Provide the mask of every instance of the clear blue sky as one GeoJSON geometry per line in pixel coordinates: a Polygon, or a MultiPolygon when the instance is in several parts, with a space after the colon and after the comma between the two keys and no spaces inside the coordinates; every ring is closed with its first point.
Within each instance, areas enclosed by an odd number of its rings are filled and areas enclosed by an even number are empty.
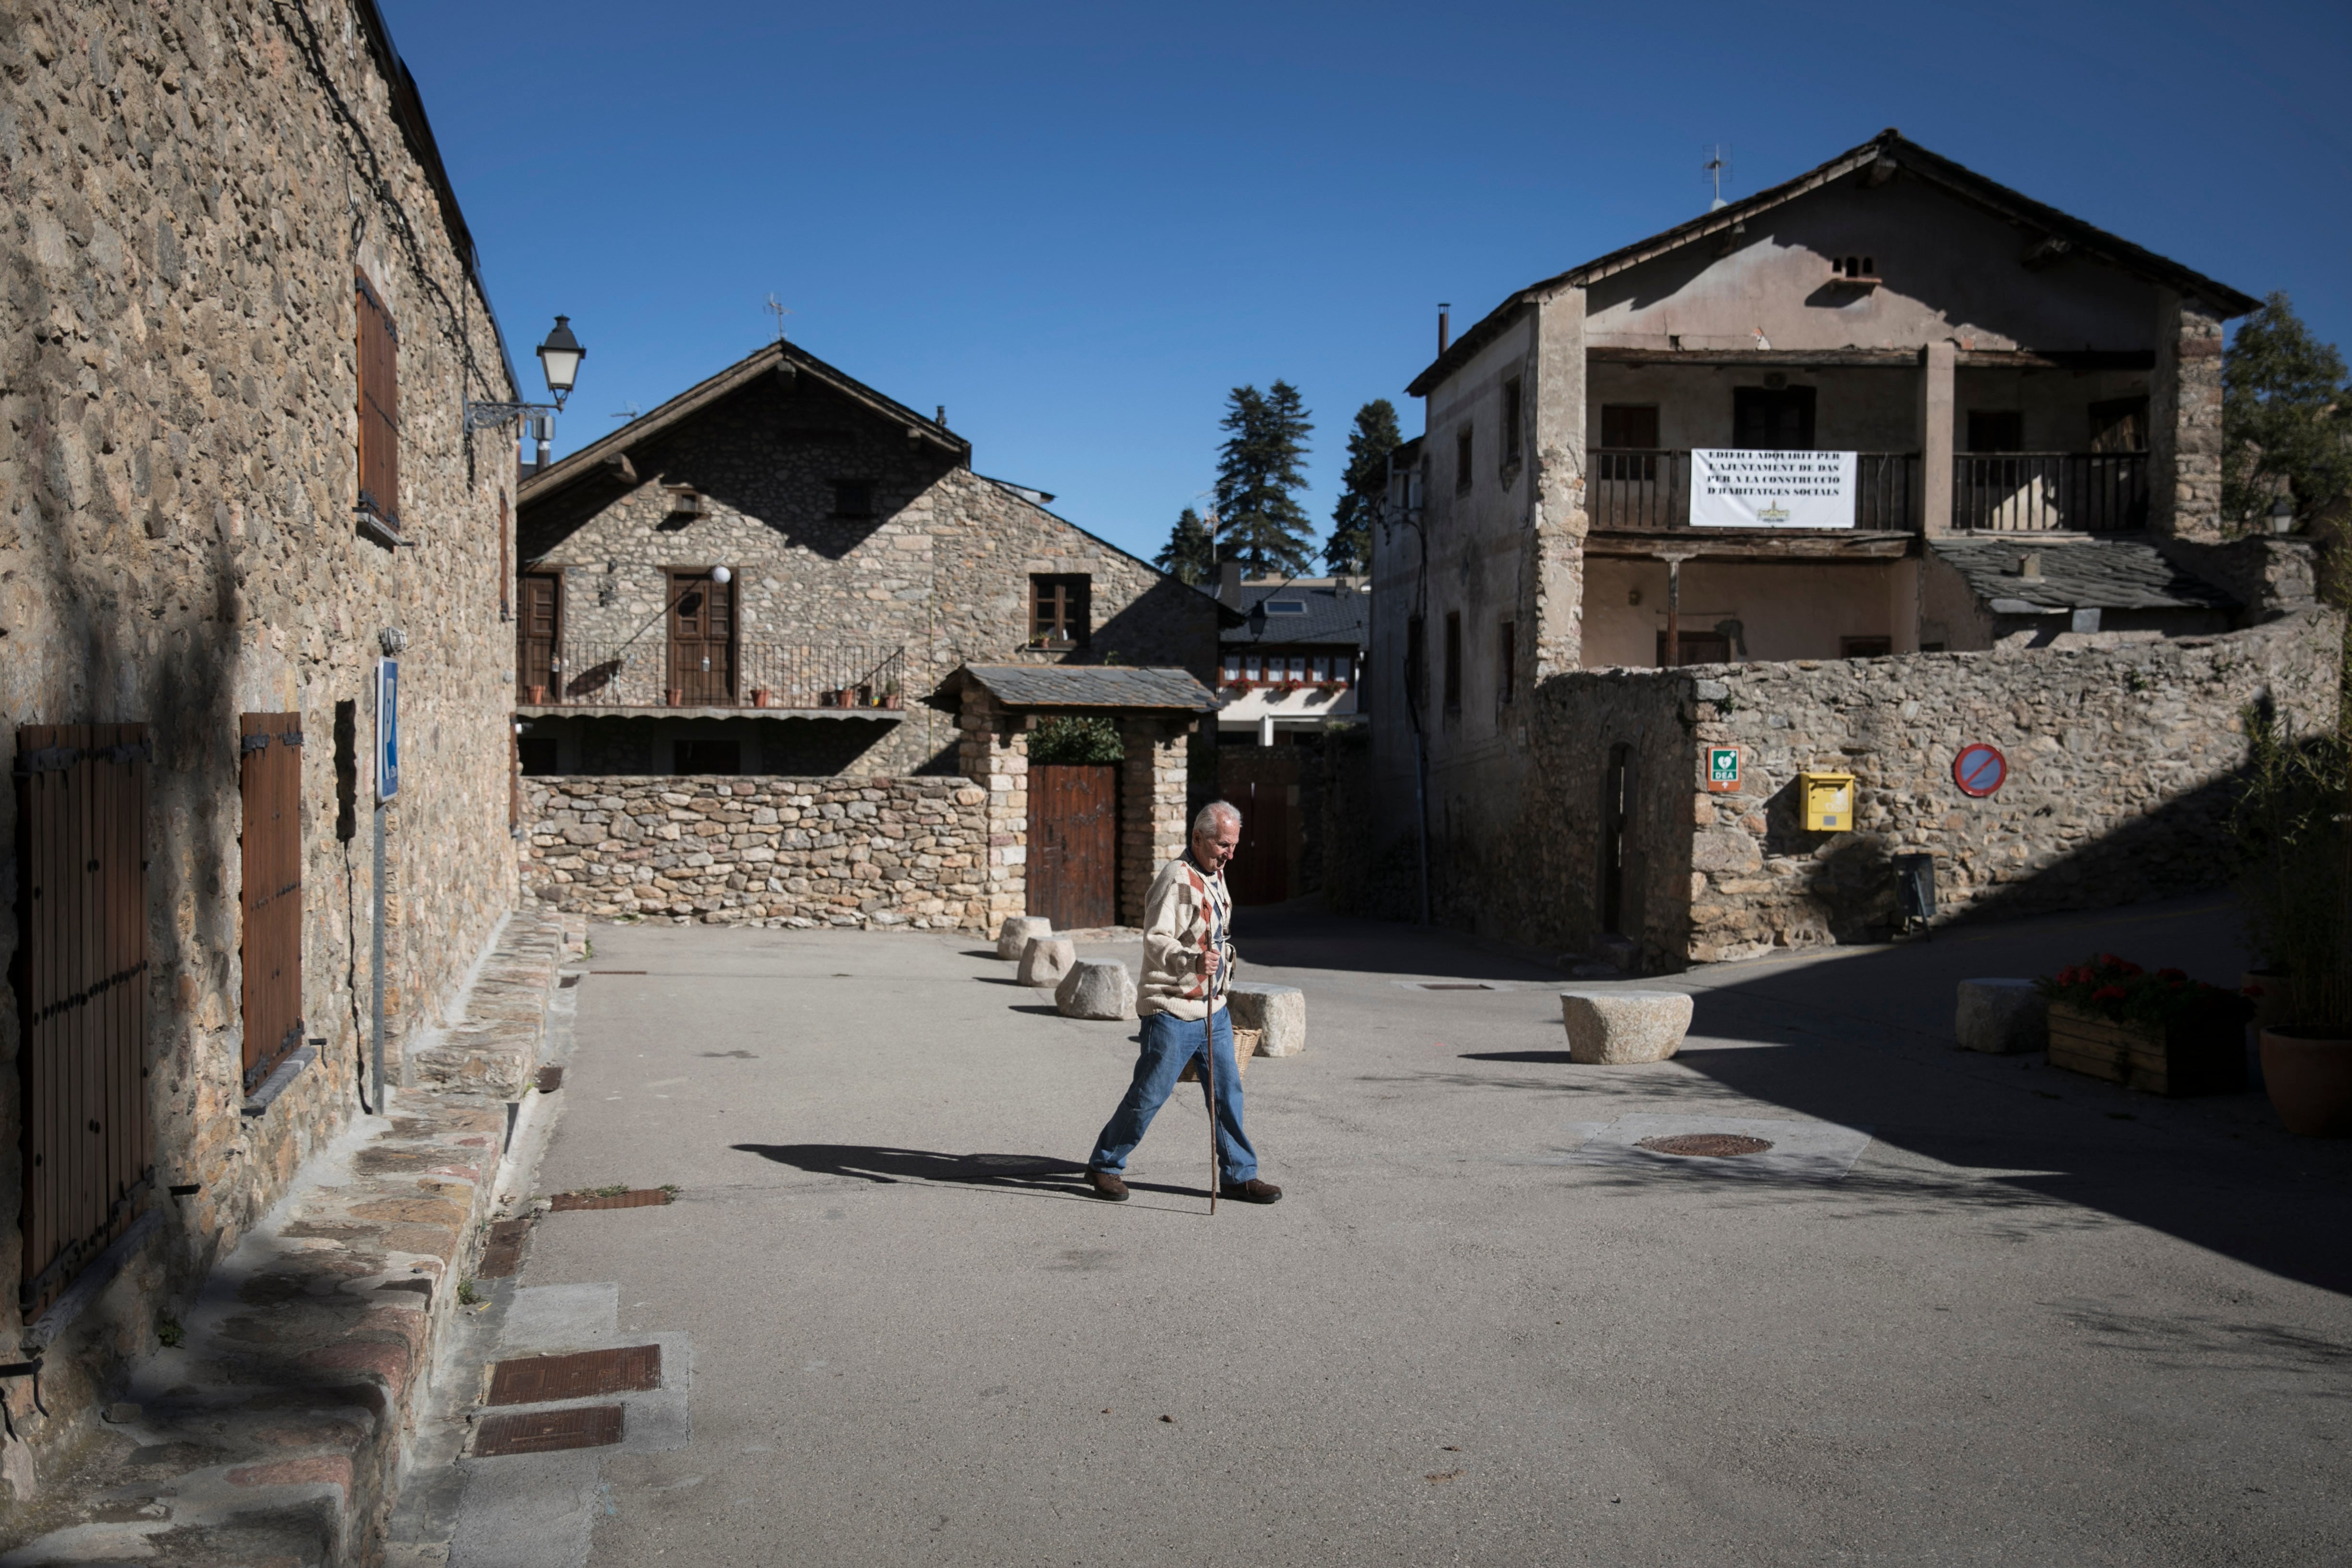
{"type": "Polygon", "coordinates": [[[982,472],[1055,492],[1064,515],[1146,557],[1211,476],[1227,389],[1284,377],[1299,386],[1317,423],[1308,509],[1328,528],[1349,421],[1366,399],[1389,397],[1413,434],[1422,414],[1402,388],[1433,354],[1436,301],[1472,321],[1514,289],[1701,211],[1703,145],[1733,145],[1732,196],[1781,181],[1892,125],[1943,154],[2255,295],[2284,288],[2322,337],[2352,345],[2352,131],[2341,93],[2352,72],[2352,6],[2336,4],[1653,5],[955,5],[576,4],[523,14],[442,0],[384,0],[482,252],[488,282],[530,394],[543,391],[529,350],[562,310],[590,350],[557,452],[583,444],[770,340],[774,292],[794,341],[911,407],[944,404],[982,472]]]}

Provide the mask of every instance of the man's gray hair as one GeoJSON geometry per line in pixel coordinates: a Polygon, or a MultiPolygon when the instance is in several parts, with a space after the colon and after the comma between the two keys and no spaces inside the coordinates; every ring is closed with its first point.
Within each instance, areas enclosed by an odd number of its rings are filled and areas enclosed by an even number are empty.
{"type": "Polygon", "coordinates": [[[1242,819],[1240,811],[1229,802],[1218,800],[1202,808],[1194,820],[1191,831],[1193,839],[1213,835],[1223,821],[1230,821],[1238,827],[1242,819]]]}

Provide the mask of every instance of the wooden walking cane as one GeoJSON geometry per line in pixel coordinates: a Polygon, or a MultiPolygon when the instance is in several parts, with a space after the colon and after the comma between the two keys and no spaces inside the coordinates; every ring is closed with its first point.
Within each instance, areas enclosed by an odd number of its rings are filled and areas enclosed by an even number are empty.
{"type": "MultiPolygon", "coordinates": [[[[1213,968],[1207,975],[1204,1022],[1204,1080],[1208,1098],[1211,1165],[1211,1216],[1215,1214],[1221,1187],[1218,1141],[1218,1098],[1214,1073],[1213,1018],[1219,974],[1213,968]]],[[[1222,959],[1222,945],[1213,914],[1209,921],[1209,951],[1222,959]]],[[[1210,909],[1214,912],[1213,893],[1210,894],[1210,909]]]]}

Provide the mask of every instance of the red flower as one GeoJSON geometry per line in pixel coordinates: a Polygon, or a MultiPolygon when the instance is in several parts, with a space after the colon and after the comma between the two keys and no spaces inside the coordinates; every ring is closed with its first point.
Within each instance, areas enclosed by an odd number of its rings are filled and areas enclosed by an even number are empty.
{"type": "Polygon", "coordinates": [[[2157,971],[2157,977],[2168,981],[2177,983],[2186,980],[2188,977],[2184,971],[2177,967],[2167,967],[2157,971]]]}
{"type": "Polygon", "coordinates": [[[2120,965],[2120,973],[2126,977],[2136,977],[2145,973],[2142,967],[2135,964],[2126,962],[2120,965]]]}
{"type": "Polygon", "coordinates": [[[2124,999],[2126,994],[2123,987],[2111,984],[2099,988],[2093,993],[2091,999],[2095,1001],[2119,1001],[2124,999]]]}
{"type": "Polygon", "coordinates": [[[2097,956],[2096,962],[2101,967],[2112,967],[2122,965],[2123,961],[2117,956],[2111,953],[2104,953],[2097,956]]]}

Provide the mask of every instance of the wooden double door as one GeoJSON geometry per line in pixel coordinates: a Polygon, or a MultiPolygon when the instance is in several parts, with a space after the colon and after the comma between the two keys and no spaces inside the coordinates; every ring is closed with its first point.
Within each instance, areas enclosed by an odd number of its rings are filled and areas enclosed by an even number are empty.
{"type": "Polygon", "coordinates": [[[732,706],[737,700],[734,582],[714,583],[711,571],[671,571],[669,584],[668,686],[673,706],[732,706]]]}
{"type": "Polygon", "coordinates": [[[1028,771],[1030,838],[1027,863],[1027,913],[1049,918],[1056,931],[1112,925],[1118,924],[1118,764],[1033,764],[1028,771]]]}

